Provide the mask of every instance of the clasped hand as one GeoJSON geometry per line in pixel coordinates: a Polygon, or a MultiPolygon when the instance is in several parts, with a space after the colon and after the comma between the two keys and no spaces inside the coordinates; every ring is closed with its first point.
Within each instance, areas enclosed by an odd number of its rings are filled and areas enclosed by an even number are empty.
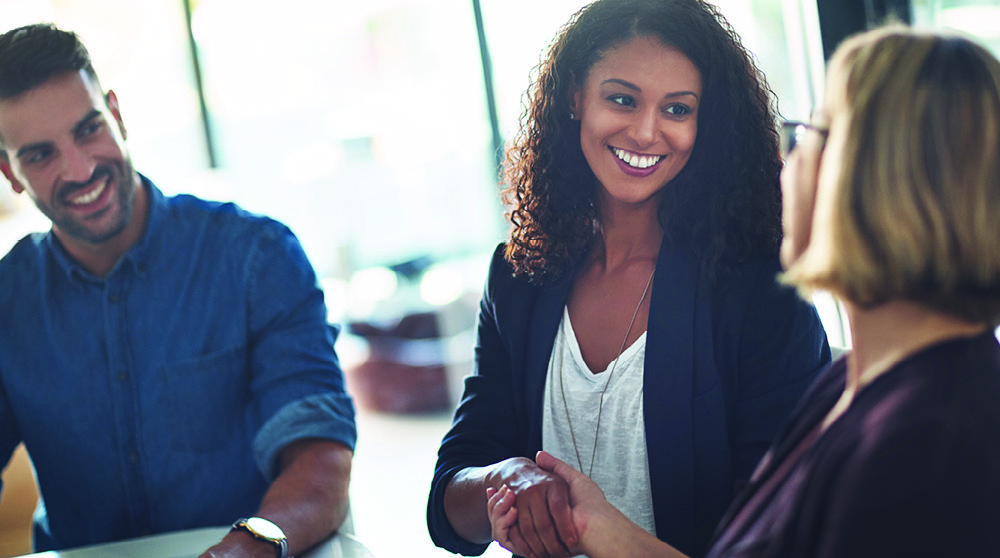
{"type": "Polygon", "coordinates": [[[560,460],[540,450],[536,457],[537,475],[518,478],[515,482],[507,482],[498,491],[487,487],[488,513],[494,540],[511,552],[532,558],[551,558],[571,556],[581,552],[581,539],[594,508],[608,504],[601,489],[587,477],[560,460]]]}

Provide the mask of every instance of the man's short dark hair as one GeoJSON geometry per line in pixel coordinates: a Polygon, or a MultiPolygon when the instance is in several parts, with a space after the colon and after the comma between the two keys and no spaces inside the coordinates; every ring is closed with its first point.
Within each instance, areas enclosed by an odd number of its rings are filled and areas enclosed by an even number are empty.
{"type": "Polygon", "coordinates": [[[0,36],[0,99],[10,99],[43,84],[56,74],[84,70],[97,82],[89,53],[75,33],[61,30],[51,24],[33,24],[11,30],[0,36]]]}

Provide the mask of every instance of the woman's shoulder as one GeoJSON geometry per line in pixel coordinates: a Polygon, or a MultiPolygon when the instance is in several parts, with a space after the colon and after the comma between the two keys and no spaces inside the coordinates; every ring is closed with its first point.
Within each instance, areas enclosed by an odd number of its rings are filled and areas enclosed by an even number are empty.
{"type": "Polygon", "coordinates": [[[487,295],[520,297],[527,296],[537,296],[538,292],[543,292],[561,289],[569,280],[570,272],[559,278],[548,277],[544,278],[535,278],[524,272],[518,273],[513,265],[507,258],[506,251],[507,245],[504,241],[496,246],[492,256],[487,279],[487,295]]]}
{"type": "Polygon", "coordinates": [[[994,403],[1000,399],[1000,347],[992,332],[985,332],[979,335],[946,340],[929,346],[907,357],[882,374],[858,395],[857,402],[860,408],[878,409],[879,416],[889,417],[911,411],[921,421],[969,422],[1000,428],[1000,406],[994,403]]]}
{"type": "Polygon", "coordinates": [[[843,418],[845,423],[840,430],[844,445],[858,459],[884,460],[889,467],[900,460],[923,459],[926,466],[935,466],[933,456],[952,456],[935,465],[945,470],[977,463],[991,468],[1000,483],[1000,445],[994,443],[1000,436],[1000,378],[1000,348],[991,332],[975,337],[948,341],[928,348],[904,360],[885,373],[857,395],[852,408],[843,418]]]}
{"type": "Polygon", "coordinates": [[[506,256],[507,243],[501,242],[495,248],[490,262],[486,287],[488,292],[504,291],[516,288],[521,285],[525,285],[529,283],[526,277],[516,274],[514,267],[508,260],[506,256]]]}
{"type": "MultiPolygon", "coordinates": [[[[806,459],[811,464],[806,499],[797,529],[799,533],[819,528],[817,537],[825,540],[825,555],[852,556],[888,556],[995,555],[996,542],[991,533],[1000,517],[1000,415],[995,402],[1000,395],[1000,368],[995,355],[984,363],[982,347],[942,346],[908,359],[858,393],[850,409],[824,433],[806,459]],[[952,358],[959,367],[942,366],[938,358],[952,358]],[[835,539],[823,534],[826,529],[837,529],[835,539]],[[961,362],[977,371],[961,368],[961,362]]],[[[971,345],[983,345],[983,340],[973,340],[971,345]]]]}

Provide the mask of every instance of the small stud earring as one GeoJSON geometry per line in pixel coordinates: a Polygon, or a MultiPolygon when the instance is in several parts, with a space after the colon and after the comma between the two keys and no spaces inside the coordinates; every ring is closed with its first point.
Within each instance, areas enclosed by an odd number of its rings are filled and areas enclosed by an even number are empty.
{"type": "Polygon", "coordinates": [[[576,116],[574,112],[571,111],[569,114],[570,120],[576,120],[576,116]]]}

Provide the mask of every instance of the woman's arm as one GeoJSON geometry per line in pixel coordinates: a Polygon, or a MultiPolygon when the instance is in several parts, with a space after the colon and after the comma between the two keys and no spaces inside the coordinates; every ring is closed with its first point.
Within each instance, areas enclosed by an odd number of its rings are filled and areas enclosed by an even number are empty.
{"type": "MultiPolygon", "coordinates": [[[[542,469],[555,474],[567,481],[573,522],[580,538],[577,546],[570,549],[574,552],[586,554],[589,558],[687,558],[684,554],[658,539],[628,519],[607,501],[601,489],[591,480],[562,461],[541,450],[537,455],[537,464],[542,469]]],[[[498,501],[499,505],[492,507],[490,518],[493,523],[495,535],[504,535],[504,525],[509,521],[508,512],[521,513],[516,504],[509,510],[505,502],[498,501]]],[[[497,539],[503,546],[507,541],[497,539]]]]}
{"type": "Polygon", "coordinates": [[[475,373],[465,379],[465,389],[451,429],[442,441],[428,503],[428,527],[434,543],[454,553],[481,554],[492,540],[487,512],[486,488],[499,489],[504,483],[512,490],[522,512],[514,529],[523,532],[530,553],[540,557],[565,555],[566,547],[562,540],[576,540],[568,505],[568,488],[562,479],[540,469],[525,455],[529,428],[524,419],[522,380],[514,379],[510,344],[522,342],[527,333],[527,309],[497,316],[498,308],[524,308],[529,305],[523,286],[513,280],[501,246],[495,253],[479,310],[475,354],[475,373]]]}

